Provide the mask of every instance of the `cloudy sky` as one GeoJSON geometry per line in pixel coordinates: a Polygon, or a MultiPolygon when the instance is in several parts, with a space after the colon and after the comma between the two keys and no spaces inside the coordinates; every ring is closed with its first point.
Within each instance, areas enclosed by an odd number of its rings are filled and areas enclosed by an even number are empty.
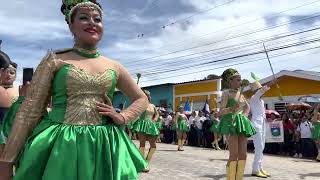
{"type": "MultiPolygon", "coordinates": [[[[171,82],[181,82],[202,79],[209,74],[215,74],[219,75],[228,67],[238,68],[244,78],[249,78],[250,72],[253,72],[262,78],[272,74],[263,51],[263,42],[267,47],[275,71],[303,69],[303,70],[320,71],[319,49],[320,29],[320,1],[310,0],[104,0],[100,0],[104,10],[104,17],[105,29],[104,38],[99,47],[105,56],[116,59],[128,68],[134,78],[136,73],[142,73],[141,86],[171,82]]],[[[61,49],[73,46],[73,40],[63,17],[60,12],[61,0],[15,0],[2,2],[0,9],[0,37],[3,41],[2,50],[8,53],[14,61],[20,65],[18,80],[21,82],[21,67],[36,67],[48,49],[61,49]]]]}

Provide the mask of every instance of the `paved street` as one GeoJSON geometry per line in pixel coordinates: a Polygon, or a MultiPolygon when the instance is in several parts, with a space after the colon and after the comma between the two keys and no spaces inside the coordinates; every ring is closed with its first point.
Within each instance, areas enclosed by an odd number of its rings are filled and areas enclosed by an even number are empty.
{"type": "MultiPolygon", "coordinates": [[[[158,150],[154,156],[151,165],[151,171],[147,174],[141,174],[140,180],[172,180],[176,179],[183,180],[192,180],[196,179],[203,180],[221,180],[225,179],[225,165],[227,161],[228,152],[224,151],[215,151],[211,149],[207,149],[190,147],[186,147],[184,152],[176,152],[176,145],[158,144],[158,150]]],[[[265,155],[265,169],[272,173],[273,177],[267,179],[272,180],[320,180],[320,163],[315,162],[310,160],[271,156],[265,155]]],[[[250,177],[253,154],[248,154],[248,160],[244,179],[254,180],[260,178],[250,177]]]]}

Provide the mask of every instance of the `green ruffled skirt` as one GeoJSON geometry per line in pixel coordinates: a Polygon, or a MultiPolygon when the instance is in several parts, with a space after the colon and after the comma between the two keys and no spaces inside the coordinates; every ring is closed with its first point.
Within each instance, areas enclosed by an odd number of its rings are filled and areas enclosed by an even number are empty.
{"type": "Polygon", "coordinates": [[[182,132],[189,132],[189,129],[188,122],[184,120],[180,120],[180,122],[179,120],[177,126],[178,124],[177,129],[178,130],[182,132]]]}
{"type": "Polygon", "coordinates": [[[95,126],[83,126],[62,124],[44,120],[37,127],[28,141],[18,163],[16,174],[13,180],[100,180],[104,179],[109,180],[133,180],[137,179],[138,173],[147,167],[147,163],[131,140],[128,137],[122,128],[112,123],[107,123],[103,125],[95,126]]]}
{"type": "Polygon", "coordinates": [[[218,127],[218,132],[223,135],[243,135],[247,137],[250,137],[256,134],[256,131],[254,127],[250,121],[247,117],[240,113],[238,114],[229,114],[225,115],[221,118],[220,123],[218,127]]]}
{"type": "Polygon", "coordinates": [[[158,136],[160,132],[155,122],[150,119],[138,119],[133,125],[132,131],[136,133],[141,133],[145,134],[149,136],[158,136]]]}
{"type": "Polygon", "coordinates": [[[219,121],[213,120],[212,123],[211,127],[209,129],[210,132],[214,133],[218,133],[219,131],[219,121]]]}
{"type": "Polygon", "coordinates": [[[160,119],[159,120],[155,122],[157,127],[159,130],[163,130],[163,128],[164,128],[162,123],[160,119]]]}
{"type": "Polygon", "coordinates": [[[312,125],[314,125],[313,138],[315,140],[320,140],[320,122],[316,122],[312,125]]]}
{"type": "Polygon", "coordinates": [[[134,125],[135,121],[129,121],[131,122],[127,123],[126,127],[131,130],[132,130],[133,127],[133,123],[134,125]]]}

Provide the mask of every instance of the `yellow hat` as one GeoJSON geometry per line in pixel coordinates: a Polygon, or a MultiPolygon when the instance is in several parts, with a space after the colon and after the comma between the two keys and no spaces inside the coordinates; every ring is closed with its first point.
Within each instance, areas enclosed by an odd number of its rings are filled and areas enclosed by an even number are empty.
{"type": "Polygon", "coordinates": [[[250,87],[252,91],[255,91],[261,88],[262,88],[262,86],[259,81],[254,81],[254,82],[250,84],[250,87]]]}

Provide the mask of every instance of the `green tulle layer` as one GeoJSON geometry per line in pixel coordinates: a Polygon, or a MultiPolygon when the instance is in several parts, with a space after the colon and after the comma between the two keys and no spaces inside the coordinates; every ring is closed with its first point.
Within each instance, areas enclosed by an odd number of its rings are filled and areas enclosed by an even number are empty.
{"type": "Polygon", "coordinates": [[[42,121],[40,125],[34,130],[33,134],[26,145],[17,167],[17,171],[14,180],[60,180],[64,179],[69,180],[100,180],[104,179],[113,180],[118,180],[137,179],[138,172],[140,172],[147,167],[147,163],[131,140],[128,137],[122,128],[110,123],[99,126],[80,126],[54,123],[47,121],[42,121]]]}
{"type": "Polygon", "coordinates": [[[187,121],[183,120],[179,120],[181,121],[178,121],[177,126],[178,124],[177,128],[179,131],[184,132],[189,132],[189,127],[187,121]]]}
{"type": "Polygon", "coordinates": [[[226,135],[243,135],[247,137],[250,137],[256,134],[256,131],[254,127],[248,118],[240,113],[238,114],[230,114],[224,115],[221,119],[218,129],[220,129],[217,131],[221,134],[226,135]]]}
{"type": "Polygon", "coordinates": [[[314,124],[313,139],[318,140],[320,140],[320,122],[315,122],[314,124]]]}
{"type": "Polygon", "coordinates": [[[132,131],[136,133],[142,133],[151,136],[158,136],[160,132],[155,122],[150,119],[138,119],[133,125],[132,131]]]}
{"type": "Polygon", "coordinates": [[[213,119],[211,127],[209,129],[210,132],[214,133],[218,133],[219,131],[219,122],[214,120],[213,119]]]}
{"type": "Polygon", "coordinates": [[[131,130],[133,127],[133,123],[134,125],[135,121],[130,121],[126,126],[127,128],[131,130]]]}
{"type": "Polygon", "coordinates": [[[164,128],[164,126],[160,120],[156,121],[158,122],[155,122],[157,127],[159,130],[163,130],[164,128]]]}

